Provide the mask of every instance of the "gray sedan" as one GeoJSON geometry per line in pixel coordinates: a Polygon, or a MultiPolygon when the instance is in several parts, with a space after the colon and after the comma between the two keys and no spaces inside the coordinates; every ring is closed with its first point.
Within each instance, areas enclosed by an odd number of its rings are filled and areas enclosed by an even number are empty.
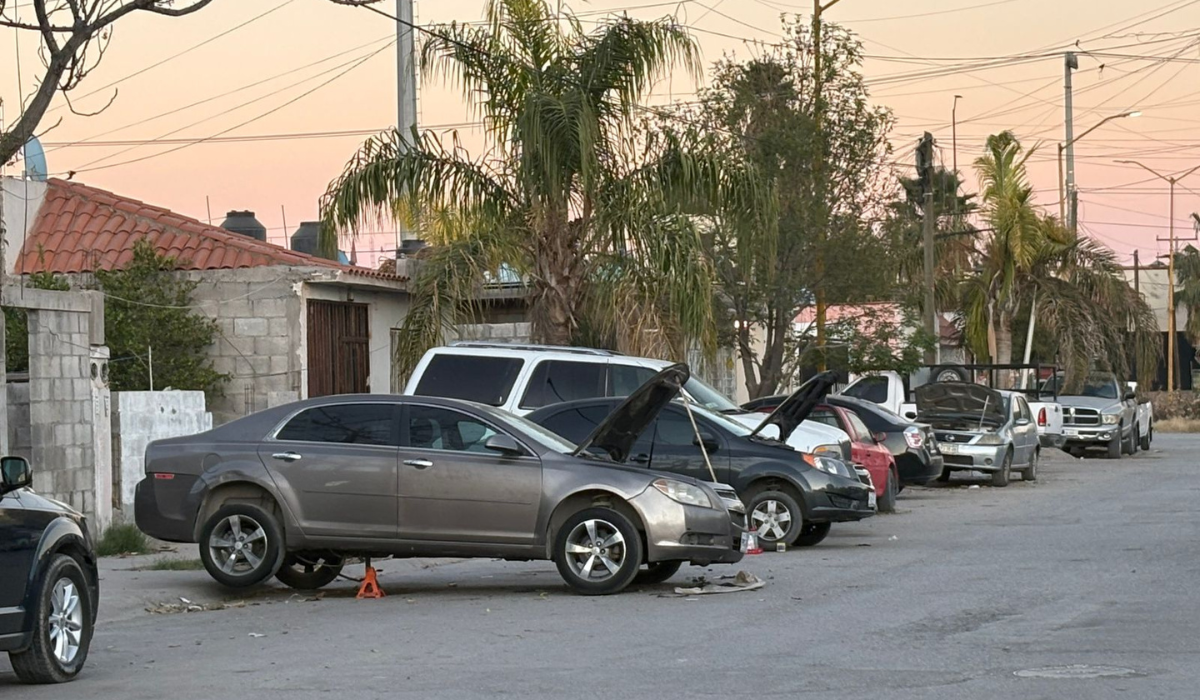
{"type": "Polygon", "coordinates": [[[273,576],[300,589],[318,588],[336,578],[346,557],[481,557],[517,560],[552,559],[568,585],[583,595],[619,592],[635,580],[662,581],[686,562],[701,564],[739,561],[744,510],[731,491],[722,496],[710,483],[623,466],[594,453],[621,454],[687,380],[687,367],[677,366],[664,371],[636,392],[579,448],[532,423],[493,408],[449,399],[379,395],[338,396],[309,400],[260,412],[199,435],[152,442],[146,453],[146,475],[136,493],[136,523],[148,535],[172,542],[199,542],[204,568],[220,583],[234,587],[251,586],[273,576]]]}
{"type": "Polygon", "coordinates": [[[944,469],[939,481],[947,481],[951,472],[957,470],[970,470],[990,473],[993,486],[1007,486],[1012,471],[1018,471],[1027,482],[1036,479],[1040,450],[1039,438],[1032,413],[1024,396],[1017,392],[1000,391],[976,384],[957,382],[933,382],[916,389],[918,420],[931,426],[944,460],[944,469]]]}

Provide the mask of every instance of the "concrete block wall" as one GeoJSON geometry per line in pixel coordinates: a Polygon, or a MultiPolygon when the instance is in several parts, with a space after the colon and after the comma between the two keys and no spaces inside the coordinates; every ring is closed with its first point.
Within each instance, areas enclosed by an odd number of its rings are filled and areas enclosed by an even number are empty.
{"type": "Polygon", "coordinates": [[[29,403],[31,430],[31,451],[35,489],[76,508],[93,520],[97,520],[97,503],[94,489],[97,478],[92,425],[93,406],[90,374],[89,313],[31,308],[28,312],[30,338],[29,403]]]}
{"type": "Polygon", "coordinates": [[[112,456],[116,480],[115,493],[121,519],[132,521],[135,490],[145,471],[144,459],[146,448],[153,440],[196,434],[213,428],[213,415],[207,411],[204,393],[197,391],[160,391],[156,392],[116,392],[112,394],[111,430],[113,435],[112,456]]]}
{"type": "Polygon", "coordinates": [[[529,343],[532,337],[531,324],[524,322],[516,322],[512,323],[497,323],[469,324],[457,326],[446,340],[450,341],[460,340],[465,341],[480,341],[502,343],[529,343]]]}
{"type": "Polygon", "coordinates": [[[8,454],[32,460],[32,440],[30,418],[30,383],[24,382],[11,382],[7,384],[7,410],[8,454]]]}
{"type": "Polygon", "coordinates": [[[304,353],[300,340],[303,308],[299,290],[303,273],[285,267],[273,267],[187,273],[200,283],[192,296],[197,310],[215,320],[219,331],[215,343],[207,350],[216,370],[232,377],[224,389],[224,397],[213,397],[209,407],[215,423],[220,424],[269,407],[272,396],[282,394],[299,395],[304,353]]]}

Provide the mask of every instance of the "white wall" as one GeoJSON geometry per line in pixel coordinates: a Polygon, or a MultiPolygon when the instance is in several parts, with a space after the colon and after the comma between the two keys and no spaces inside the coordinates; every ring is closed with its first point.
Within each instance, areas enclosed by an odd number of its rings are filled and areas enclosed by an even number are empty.
{"type": "Polygon", "coordinates": [[[204,393],[197,391],[161,391],[157,392],[112,392],[113,473],[119,475],[119,504],[125,520],[132,521],[134,498],[137,484],[145,475],[144,455],[148,444],[155,440],[195,434],[212,428],[212,415],[206,411],[204,393]]]}
{"type": "MultiPolygon", "coordinates": [[[[373,291],[356,287],[352,288],[342,284],[310,283],[304,285],[304,299],[341,302],[350,302],[368,305],[368,313],[370,333],[369,350],[370,354],[369,375],[369,388],[371,393],[391,393],[391,329],[401,326],[409,308],[408,296],[405,292],[388,290],[373,291]]],[[[307,378],[307,312],[306,308],[302,315],[304,329],[301,335],[300,347],[304,349],[304,369],[301,373],[304,396],[308,396],[307,378]]]]}

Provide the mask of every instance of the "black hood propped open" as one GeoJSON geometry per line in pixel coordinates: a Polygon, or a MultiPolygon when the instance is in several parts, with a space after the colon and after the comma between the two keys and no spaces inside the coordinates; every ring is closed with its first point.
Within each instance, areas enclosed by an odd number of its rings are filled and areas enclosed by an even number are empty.
{"type": "Polygon", "coordinates": [[[816,375],[803,384],[777,407],[754,431],[754,435],[760,434],[767,426],[774,425],[779,429],[778,441],[786,442],[794,430],[809,416],[813,409],[823,401],[837,381],[836,373],[828,371],[816,375]]]}
{"type": "Polygon", "coordinates": [[[686,364],[676,364],[665,368],[634,391],[602,421],[588,437],[579,444],[573,454],[578,456],[591,447],[603,449],[615,462],[624,462],[628,457],[633,445],[669,403],[678,395],[690,376],[690,370],[686,364]]]}

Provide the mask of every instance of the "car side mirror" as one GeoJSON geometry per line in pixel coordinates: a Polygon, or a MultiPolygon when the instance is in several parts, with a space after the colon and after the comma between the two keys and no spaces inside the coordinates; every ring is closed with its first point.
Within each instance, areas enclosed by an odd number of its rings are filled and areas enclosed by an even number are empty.
{"type": "Polygon", "coordinates": [[[1127,390],[1124,395],[1124,400],[1136,400],[1136,392],[1131,390],[1127,390]]]}
{"type": "Polygon", "coordinates": [[[1027,426],[1032,422],[1027,418],[1023,418],[1023,417],[1016,420],[1015,424],[1018,426],[1027,426]]]}
{"type": "Polygon", "coordinates": [[[701,432],[700,435],[693,440],[693,444],[698,447],[703,446],[704,450],[710,454],[715,452],[719,449],[720,444],[716,437],[709,433],[705,432],[701,432]]]}
{"type": "Polygon", "coordinates": [[[511,437],[507,435],[498,434],[490,437],[485,442],[484,447],[489,450],[500,453],[505,456],[520,456],[525,452],[516,441],[511,437]]]}
{"type": "Polygon", "coordinates": [[[876,432],[871,435],[876,444],[882,444],[886,442],[887,438],[887,434],[883,432],[876,432]]]}
{"type": "Polygon", "coordinates": [[[32,486],[32,470],[27,460],[22,457],[10,456],[0,459],[0,473],[2,473],[2,486],[0,492],[7,493],[22,488],[32,486]]]}

